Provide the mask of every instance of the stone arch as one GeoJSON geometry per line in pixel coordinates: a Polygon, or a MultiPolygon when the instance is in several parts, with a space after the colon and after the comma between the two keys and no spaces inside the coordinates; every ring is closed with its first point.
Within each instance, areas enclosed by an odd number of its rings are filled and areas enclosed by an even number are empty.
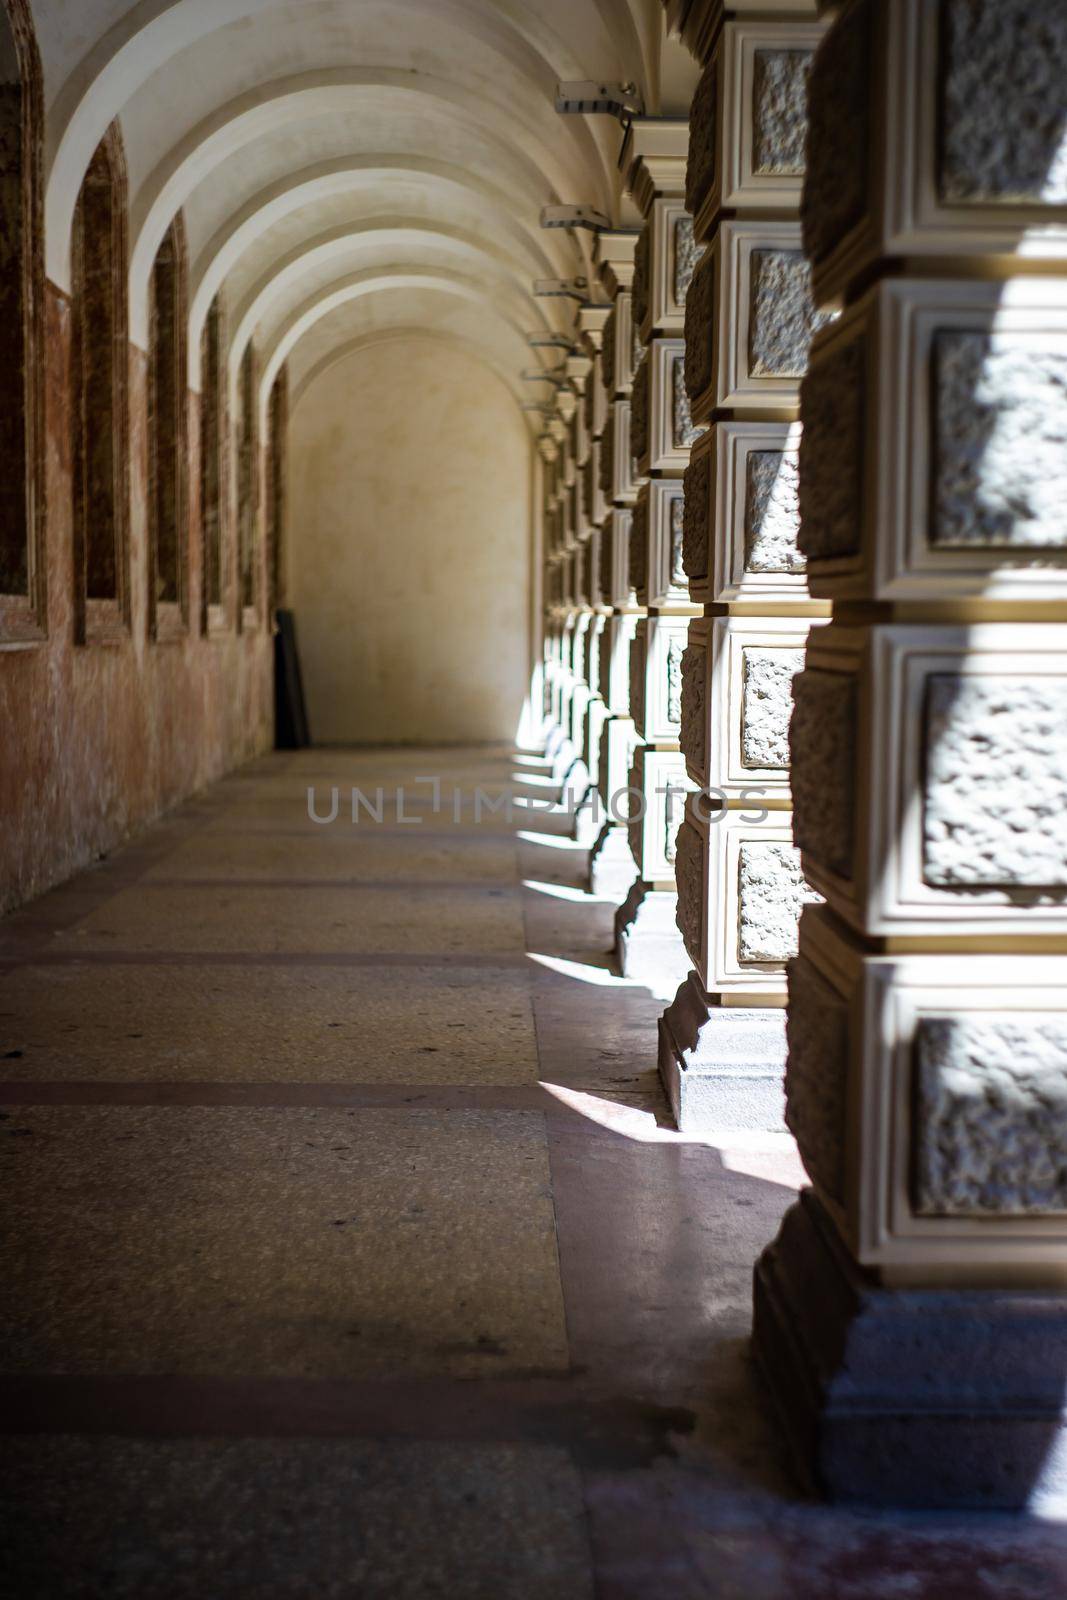
{"type": "Polygon", "coordinates": [[[81,644],[125,633],[130,621],[129,564],[129,369],[127,291],[127,175],[121,128],[113,122],[90,162],[76,209],[73,234],[71,407],[75,639],[81,644]]]}
{"type": "Polygon", "coordinates": [[[43,325],[44,287],[41,161],[43,138],[43,97],[42,72],[28,0],[4,0],[0,8],[0,312],[0,550],[0,642],[25,643],[44,637],[47,625],[47,576],[44,552],[44,444],[43,325]]]}

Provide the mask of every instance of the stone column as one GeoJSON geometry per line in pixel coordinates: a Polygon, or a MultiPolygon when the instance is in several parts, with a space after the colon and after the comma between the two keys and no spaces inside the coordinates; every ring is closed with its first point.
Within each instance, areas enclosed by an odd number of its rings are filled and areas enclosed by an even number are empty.
{"type": "Polygon", "coordinates": [[[694,447],[685,483],[683,564],[692,602],[702,610],[690,625],[682,667],[681,742],[688,778],[700,791],[690,800],[677,844],[678,920],[692,969],[660,1024],[659,1070],[682,1130],[783,1129],[786,963],[796,952],[798,915],[813,893],[804,881],[792,837],[788,739],[792,680],[803,664],[809,630],[830,608],[810,598],[797,541],[800,384],[818,316],[814,309],[799,217],[805,145],[807,79],[824,25],[796,4],[780,6],[695,8],[686,24],[706,63],[693,100],[686,197],[702,255],[687,298],[685,377],[694,419],[708,426],[694,447]]]}
{"type": "Polygon", "coordinates": [[[833,1497],[939,1506],[1017,1506],[1067,1486],[1064,1399],[1067,1365],[1067,569],[1067,10],[1056,0],[851,0],[833,22],[811,72],[811,141],[802,217],[817,304],[845,309],[816,339],[802,397],[801,540],[812,593],[834,603],[834,620],[810,645],[791,730],[795,831],[806,875],[826,904],[804,912],[790,982],[787,1114],[812,1183],[757,1266],[755,1348],[805,1470],[833,1497]]]}
{"type": "Polygon", "coordinates": [[[562,686],[562,617],[564,581],[562,566],[563,554],[558,502],[558,444],[547,429],[538,438],[538,450],[541,462],[541,507],[542,521],[544,636],[542,675],[543,696],[541,742],[550,756],[559,733],[562,686]]]}
{"type": "Polygon", "coordinates": [[[606,631],[611,612],[610,598],[602,587],[602,547],[609,506],[600,481],[602,440],[608,415],[601,370],[603,331],[611,309],[604,304],[580,307],[575,328],[577,354],[567,362],[578,397],[582,451],[580,463],[581,508],[586,534],[586,572],[585,587],[591,614],[586,638],[585,679],[589,689],[580,754],[586,785],[583,795],[577,798],[573,834],[578,841],[591,847],[597,842],[604,814],[600,796],[600,745],[609,713],[603,695],[600,669],[601,653],[609,644],[606,631]]]}
{"type": "Polygon", "coordinates": [[[684,384],[684,307],[695,255],[691,220],[684,202],[688,123],[667,118],[632,122],[619,155],[623,180],[645,221],[636,245],[631,311],[638,362],[632,386],[630,447],[639,481],[631,528],[630,582],[639,610],[630,657],[630,710],[636,739],[630,775],[629,843],[638,873],[616,918],[617,958],[623,975],[638,978],[663,993],[670,993],[686,969],[686,956],[676,922],[675,844],[688,784],[679,744],[682,658],[688,617],[695,613],[681,573],[682,479],[698,429],[693,425],[684,384]]]}
{"type": "Polygon", "coordinates": [[[630,297],[636,232],[620,230],[598,234],[593,252],[599,283],[611,306],[601,334],[600,365],[603,417],[599,451],[599,485],[605,503],[600,546],[599,593],[605,617],[598,660],[599,690],[607,713],[601,731],[597,778],[599,833],[590,857],[589,890],[622,902],[637,872],[627,837],[625,799],[635,738],[629,704],[630,654],[639,612],[629,573],[630,530],[637,488],[630,448],[630,403],[634,366],[634,340],[630,297]]]}

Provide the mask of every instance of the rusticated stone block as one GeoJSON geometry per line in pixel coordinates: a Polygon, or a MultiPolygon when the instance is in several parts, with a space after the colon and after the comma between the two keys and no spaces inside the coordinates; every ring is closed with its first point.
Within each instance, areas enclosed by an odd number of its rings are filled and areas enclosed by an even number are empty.
{"type": "Polygon", "coordinates": [[[860,540],[864,473],[866,341],[857,336],[816,360],[801,388],[801,412],[804,426],[800,446],[799,489],[800,516],[799,549],[808,560],[841,556],[857,551],[860,540]]]}
{"type": "Polygon", "coordinates": [[[1062,351],[1034,349],[1028,342],[1013,346],[1004,338],[967,330],[940,330],[933,349],[935,408],[933,543],[941,545],[1064,547],[1067,543],[1067,358],[1062,351]]]}
{"type": "Polygon", "coordinates": [[[1011,204],[1021,202],[1067,203],[1067,143],[1064,139],[1063,69],[1067,54],[1067,10],[1061,0],[942,0],[943,72],[939,189],[949,203],[1011,204]]]}
{"type": "Polygon", "coordinates": [[[924,1215],[1004,1215],[1067,1211],[1067,1018],[975,1014],[971,1017],[924,1017],[916,1037],[917,1114],[915,1121],[915,1206],[924,1215]]]}
{"type": "Polygon", "coordinates": [[[816,53],[808,86],[809,123],[806,172],[801,209],[805,253],[814,261],[822,261],[862,219],[866,211],[871,155],[871,102],[870,85],[871,37],[874,8],[871,0],[863,0],[834,23],[816,53]]]}
{"type": "Polygon", "coordinates": [[[609,502],[613,496],[614,484],[615,431],[614,420],[609,406],[609,419],[602,436],[600,456],[600,487],[609,502]]]}
{"type": "Polygon", "coordinates": [[[805,571],[806,561],[797,546],[800,522],[798,457],[795,453],[776,450],[752,450],[747,453],[745,509],[745,567],[748,572],[798,573],[805,571]]]}
{"type": "Polygon", "coordinates": [[[663,824],[664,828],[663,848],[664,858],[669,865],[674,866],[677,858],[677,839],[684,816],[687,790],[683,785],[668,781],[664,798],[663,824]]]}
{"type": "Polygon", "coordinates": [[[804,956],[790,960],[787,1032],[789,1051],[785,1077],[787,1126],[796,1139],[803,1164],[815,1183],[830,1197],[841,1202],[844,1195],[846,1097],[848,1069],[848,1009],[845,1001],[804,956]]]}
{"type": "Polygon", "coordinates": [[[851,676],[808,667],[793,680],[794,709],[789,731],[791,792],[793,797],[793,831],[797,847],[847,880],[852,876],[854,820],[854,773],[856,757],[856,685],[851,676]]]}
{"type": "Polygon", "coordinates": [[[714,256],[708,250],[694,272],[687,297],[685,311],[685,377],[688,394],[694,401],[711,385],[713,368],[714,287],[714,256]]]}
{"type": "Polygon", "coordinates": [[[649,358],[644,356],[635,374],[631,402],[630,433],[630,450],[635,461],[641,460],[649,450],[649,399],[650,371],[649,358]]]}
{"type": "Polygon", "coordinates": [[[675,221],[673,233],[673,295],[676,303],[680,308],[684,306],[700,252],[695,240],[692,216],[682,216],[675,221]]]}
{"type": "Polygon", "coordinates": [[[754,55],[753,110],[753,169],[756,173],[771,175],[800,175],[804,172],[807,122],[807,84],[813,55],[809,51],[758,49],[754,55]]]}
{"type": "Polygon", "coordinates": [[[686,176],[685,208],[695,217],[713,181],[717,140],[717,65],[713,59],[701,75],[691,103],[690,114],[690,132],[686,176]]]}
{"type": "Polygon", "coordinates": [[[1067,679],[931,675],[927,687],[925,738],[926,774],[923,819],[923,877],[927,884],[943,888],[1067,889],[1067,679]]]}
{"type": "Polygon", "coordinates": [[[751,293],[749,335],[749,360],[752,376],[802,378],[806,370],[812,334],[828,320],[825,314],[816,313],[811,290],[810,268],[802,252],[776,248],[753,250],[751,257],[751,293]]]}
{"type": "Polygon", "coordinates": [[[683,359],[680,355],[673,360],[671,373],[672,393],[672,443],[677,448],[690,448],[703,430],[693,424],[689,399],[686,391],[683,359]]]}
{"type": "Polygon", "coordinates": [[[649,496],[645,493],[638,497],[633,513],[629,546],[629,579],[631,590],[640,593],[646,589],[648,570],[648,548],[649,496]]]}
{"type": "Polygon", "coordinates": [[[644,726],[646,711],[646,665],[647,633],[643,630],[636,634],[629,651],[629,713],[635,724],[639,728],[644,726]]]}
{"type": "Polygon", "coordinates": [[[687,952],[696,967],[700,965],[704,911],[705,870],[703,841],[698,831],[687,821],[679,830],[676,842],[674,862],[677,882],[676,922],[687,952]]]}
{"type": "Polygon", "coordinates": [[[706,651],[699,645],[688,645],[682,656],[681,669],[680,746],[691,765],[702,772],[707,759],[706,651]]]}
{"type": "Polygon", "coordinates": [[[617,308],[613,306],[604,324],[601,349],[601,370],[603,385],[608,395],[612,395],[615,389],[616,367],[616,335],[618,315],[617,308]]]}
{"type": "MultiPolygon", "coordinates": [[[[631,290],[631,300],[633,324],[636,333],[644,322],[649,310],[652,233],[651,221],[646,221],[636,241],[634,256],[634,269],[631,290]]],[[[635,351],[635,365],[638,358],[635,351]]]]}
{"type": "Polygon", "coordinates": [[[708,527],[710,484],[710,464],[707,454],[692,459],[684,475],[682,560],[685,574],[692,579],[706,578],[708,572],[708,527]]]}
{"type": "Polygon", "coordinates": [[[783,842],[743,841],[739,847],[738,870],[738,950],[741,963],[783,963],[797,954],[797,924],[804,904],[817,903],[821,899],[804,880],[798,850],[783,842]]]}
{"type": "Polygon", "coordinates": [[[670,540],[669,563],[669,578],[671,587],[684,590],[686,586],[686,577],[683,562],[684,510],[684,495],[676,495],[671,499],[669,515],[669,532],[670,540]]]}
{"type": "Polygon", "coordinates": [[[666,712],[668,721],[672,728],[679,729],[681,720],[682,683],[682,659],[685,648],[682,636],[678,634],[672,634],[668,643],[666,661],[667,683],[666,712]]]}
{"type": "Polygon", "coordinates": [[[743,691],[741,737],[742,762],[746,767],[787,769],[789,764],[789,725],[793,707],[792,694],[793,679],[804,667],[804,651],[800,649],[749,648],[743,650],[743,691]]]}
{"type": "Polygon", "coordinates": [[[605,602],[610,602],[614,592],[613,569],[613,519],[609,516],[603,528],[599,544],[599,583],[600,593],[605,602]]]}

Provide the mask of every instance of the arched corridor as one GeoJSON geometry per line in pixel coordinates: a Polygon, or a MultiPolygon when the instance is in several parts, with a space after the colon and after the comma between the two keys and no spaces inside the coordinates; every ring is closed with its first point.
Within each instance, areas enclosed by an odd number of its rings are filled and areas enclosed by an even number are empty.
{"type": "Polygon", "coordinates": [[[0,344],[0,1526],[0,1591],[22,1597],[691,1600],[744,1593],[756,1600],[1050,1600],[1067,1589],[1067,584],[1067,19],[1057,0],[0,0],[0,344]]]}

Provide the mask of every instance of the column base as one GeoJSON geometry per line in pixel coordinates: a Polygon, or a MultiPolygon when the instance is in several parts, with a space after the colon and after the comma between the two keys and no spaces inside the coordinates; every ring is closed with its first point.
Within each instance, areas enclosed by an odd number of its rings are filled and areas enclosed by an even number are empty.
{"type": "Polygon", "coordinates": [[[659,1023],[659,1070],[679,1130],[686,1133],[713,1134],[747,1131],[785,1132],[783,1082],[787,1050],[784,1009],[730,1007],[711,1003],[697,973],[691,971],[659,1023]]]}
{"type": "Polygon", "coordinates": [[[616,956],[622,976],[642,982],[658,996],[666,998],[675,991],[690,962],[676,922],[677,896],[675,892],[657,889],[637,877],[615,915],[615,936],[616,956]]]}
{"type": "Polygon", "coordinates": [[[623,901],[637,876],[638,870],[629,846],[627,826],[608,822],[603,825],[593,846],[589,866],[589,891],[596,896],[623,901]]]}
{"type": "Polygon", "coordinates": [[[1067,1295],[1050,1291],[888,1289],[856,1266],[814,1193],[808,1189],[785,1216],[777,1240],[765,1250],[755,1269],[754,1354],[776,1402],[799,1467],[808,1485],[832,1499],[874,1505],[966,1509],[1063,1509],[1067,1500],[1067,1295]]]}

